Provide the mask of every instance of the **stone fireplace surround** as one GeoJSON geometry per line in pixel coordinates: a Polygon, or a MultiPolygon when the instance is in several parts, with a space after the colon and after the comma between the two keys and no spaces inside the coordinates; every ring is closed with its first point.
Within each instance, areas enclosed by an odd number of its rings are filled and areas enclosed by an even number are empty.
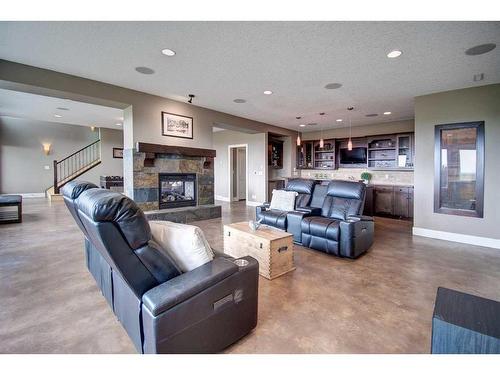
{"type": "Polygon", "coordinates": [[[215,150],[171,146],[142,143],[138,143],[134,150],[125,150],[124,158],[133,157],[133,199],[145,212],[148,219],[165,220],[185,222],[221,217],[221,207],[214,205],[214,158],[216,154],[215,150]],[[159,173],[192,173],[197,175],[197,206],[159,209],[159,173]]]}

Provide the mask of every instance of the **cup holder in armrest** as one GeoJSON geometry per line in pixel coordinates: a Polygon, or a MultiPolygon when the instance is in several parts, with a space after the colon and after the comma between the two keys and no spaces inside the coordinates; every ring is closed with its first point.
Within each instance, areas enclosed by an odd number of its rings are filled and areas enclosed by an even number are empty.
{"type": "Polygon", "coordinates": [[[234,262],[234,264],[241,268],[244,267],[248,266],[249,264],[249,262],[247,260],[243,259],[236,259],[232,262],[234,262]]]}

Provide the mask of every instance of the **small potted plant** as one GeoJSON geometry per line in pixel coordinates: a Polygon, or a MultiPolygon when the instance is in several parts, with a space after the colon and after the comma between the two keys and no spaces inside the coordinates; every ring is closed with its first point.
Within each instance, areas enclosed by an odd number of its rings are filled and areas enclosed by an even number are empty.
{"type": "Polygon", "coordinates": [[[365,184],[369,184],[370,181],[372,177],[372,175],[371,173],[364,171],[366,172],[361,173],[361,178],[365,184]]]}

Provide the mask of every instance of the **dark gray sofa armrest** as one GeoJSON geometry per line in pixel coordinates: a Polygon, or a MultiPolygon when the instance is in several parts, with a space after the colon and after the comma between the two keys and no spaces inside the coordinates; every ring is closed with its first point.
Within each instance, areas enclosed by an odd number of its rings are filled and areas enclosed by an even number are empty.
{"type": "Polygon", "coordinates": [[[209,287],[237,272],[239,268],[231,261],[225,258],[217,257],[210,262],[165,282],[146,292],[142,298],[142,303],[146,306],[153,316],[155,316],[188,299],[209,287]]]}
{"type": "Polygon", "coordinates": [[[340,221],[339,228],[340,226],[340,240],[341,244],[340,249],[340,255],[345,257],[356,258],[369,249],[373,242],[374,230],[374,224],[373,217],[360,215],[353,216],[349,216],[345,221],[340,221]]]}
{"type": "Polygon", "coordinates": [[[266,202],[261,205],[257,206],[256,207],[256,220],[259,220],[263,217],[261,217],[261,213],[264,212],[270,208],[270,203],[268,202],[266,202]]]}
{"type": "Polygon", "coordinates": [[[372,216],[362,215],[352,215],[347,217],[347,221],[351,220],[360,221],[374,221],[373,217],[372,216]]]}
{"type": "Polygon", "coordinates": [[[294,210],[296,211],[291,211],[287,213],[287,232],[292,234],[294,243],[302,244],[302,236],[301,223],[304,217],[313,216],[318,216],[312,213],[317,211],[310,210],[312,211],[304,210],[294,210]]]}
{"type": "Polygon", "coordinates": [[[300,207],[295,209],[295,211],[302,212],[309,214],[309,216],[320,216],[321,214],[322,209],[317,207],[312,207],[309,206],[305,207],[300,207]]]}

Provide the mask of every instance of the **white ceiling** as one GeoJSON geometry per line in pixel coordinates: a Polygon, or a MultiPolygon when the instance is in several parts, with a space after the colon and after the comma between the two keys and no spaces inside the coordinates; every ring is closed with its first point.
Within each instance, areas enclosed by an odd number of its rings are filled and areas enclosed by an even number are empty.
{"type": "Polygon", "coordinates": [[[5,116],[26,118],[36,120],[74,125],[103,127],[122,130],[122,126],[116,125],[123,122],[123,111],[119,109],[69,100],[2,89],[0,89],[0,116],[5,116]],[[66,108],[67,110],[57,109],[59,108],[66,108]],[[58,115],[63,117],[54,117],[58,115]]]}
{"type": "MultiPolygon", "coordinates": [[[[338,123],[334,119],[346,117],[346,107],[354,105],[353,126],[414,118],[413,97],[423,94],[500,82],[500,26],[500,22],[0,22],[0,58],[63,72],[179,100],[186,100],[188,93],[196,94],[193,104],[276,125],[296,129],[299,122],[294,118],[301,115],[304,123],[315,122],[330,127],[346,126],[348,122],[338,123]],[[496,43],[499,47],[485,55],[467,56],[463,53],[467,48],[484,43],[496,43]],[[138,74],[133,68],[144,65],[155,70],[153,75],[138,74]],[[394,49],[402,49],[403,55],[396,59],[388,59],[385,54],[394,49]],[[164,57],[160,52],[163,48],[171,48],[177,52],[175,57],[164,57]],[[339,90],[326,90],[323,86],[335,82],[344,84],[339,90]],[[473,74],[484,73],[485,80],[473,83],[473,74]],[[247,103],[237,104],[232,101],[237,98],[245,99],[247,103]],[[274,95],[263,95],[263,90],[272,90],[274,95]],[[364,117],[371,113],[378,113],[379,117],[364,117]],[[385,111],[392,111],[390,116],[381,115],[385,111]],[[326,112],[325,116],[319,116],[318,112],[326,112]]],[[[319,127],[310,126],[309,131],[319,127]]]]}

